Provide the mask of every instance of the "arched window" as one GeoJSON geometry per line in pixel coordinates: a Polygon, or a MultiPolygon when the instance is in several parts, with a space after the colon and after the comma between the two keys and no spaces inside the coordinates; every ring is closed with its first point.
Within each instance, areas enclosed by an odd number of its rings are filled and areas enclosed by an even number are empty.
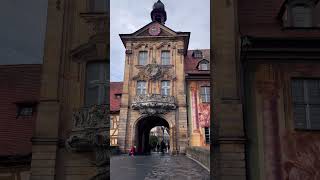
{"type": "Polygon", "coordinates": [[[204,60],[200,61],[198,65],[198,69],[201,70],[207,71],[210,70],[210,65],[208,61],[207,60],[204,60]]]}
{"type": "Polygon", "coordinates": [[[312,8],[310,6],[304,5],[293,5],[291,9],[292,19],[292,23],[293,27],[311,27],[313,26],[312,19],[312,8]]]}
{"type": "Polygon", "coordinates": [[[106,104],[107,98],[107,62],[90,62],[87,64],[86,71],[86,77],[85,98],[85,105],[87,106],[91,106],[96,104],[100,105],[102,104],[106,104]]]}

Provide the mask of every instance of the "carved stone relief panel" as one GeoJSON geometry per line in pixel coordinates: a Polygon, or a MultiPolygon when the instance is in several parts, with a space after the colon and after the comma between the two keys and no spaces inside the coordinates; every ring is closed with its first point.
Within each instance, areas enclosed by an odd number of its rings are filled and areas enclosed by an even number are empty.
{"type": "Polygon", "coordinates": [[[144,66],[138,67],[137,65],[137,68],[139,68],[139,73],[131,79],[134,80],[175,80],[176,78],[176,77],[173,71],[172,66],[162,66],[155,63],[152,64],[149,64],[144,66]]]}

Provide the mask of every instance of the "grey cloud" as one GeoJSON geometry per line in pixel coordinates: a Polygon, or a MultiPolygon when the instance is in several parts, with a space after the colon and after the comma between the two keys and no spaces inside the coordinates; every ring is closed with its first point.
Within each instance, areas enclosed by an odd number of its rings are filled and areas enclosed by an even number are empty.
{"type": "Polygon", "coordinates": [[[0,21],[5,24],[5,28],[1,28],[0,33],[0,64],[27,64],[42,63],[43,50],[45,29],[46,19],[47,4],[47,0],[1,0],[0,5],[0,21]]]}

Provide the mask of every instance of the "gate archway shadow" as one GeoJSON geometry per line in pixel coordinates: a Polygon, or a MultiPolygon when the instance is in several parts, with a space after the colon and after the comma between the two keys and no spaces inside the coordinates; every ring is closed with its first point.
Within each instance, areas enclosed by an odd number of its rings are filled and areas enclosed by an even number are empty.
{"type": "Polygon", "coordinates": [[[135,141],[134,143],[137,148],[137,154],[141,154],[145,155],[150,154],[151,150],[149,143],[149,136],[151,129],[157,126],[163,126],[169,129],[169,134],[171,134],[170,132],[170,128],[169,124],[166,120],[161,117],[157,116],[146,116],[148,117],[144,117],[137,122],[135,129],[135,141]]]}

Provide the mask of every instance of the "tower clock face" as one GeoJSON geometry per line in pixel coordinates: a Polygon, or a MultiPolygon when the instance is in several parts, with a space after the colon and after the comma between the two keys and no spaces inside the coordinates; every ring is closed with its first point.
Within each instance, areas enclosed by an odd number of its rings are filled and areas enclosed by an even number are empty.
{"type": "Polygon", "coordinates": [[[153,36],[156,36],[160,34],[161,30],[159,25],[157,24],[152,25],[149,29],[149,34],[153,36]]]}

